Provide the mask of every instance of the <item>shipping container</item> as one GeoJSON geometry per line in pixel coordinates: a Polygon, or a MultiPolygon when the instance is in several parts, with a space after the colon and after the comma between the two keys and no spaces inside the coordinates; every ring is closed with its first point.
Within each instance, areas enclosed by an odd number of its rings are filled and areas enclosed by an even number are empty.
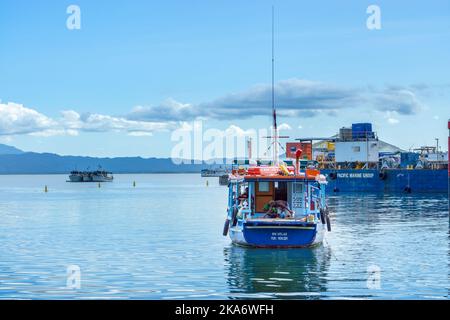
{"type": "Polygon", "coordinates": [[[339,136],[340,140],[347,141],[352,140],[352,130],[351,128],[347,128],[343,127],[344,128],[341,128],[339,132],[339,136]]]}
{"type": "Polygon", "coordinates": [[[335,144],[332,142],[327,142],[327,150],[330,151],[334,151],[335,149],[335,144]]]}
{"type": "Polygon", "coordinates": [[[370,123],[356,123],[352,124],[352,138],[355,139],[361,139],[374,138],[374,134],[372,131],[372,124],[370,123]]]}
{"type": "Polygon", "coordinates": [[[311,160],[312,160],[312,143],[310,142],[287,142],[286,145],[286,158],[295,159],[296,155],[296,151],[299,149],[302,150],[302,159],[311,160]]]}

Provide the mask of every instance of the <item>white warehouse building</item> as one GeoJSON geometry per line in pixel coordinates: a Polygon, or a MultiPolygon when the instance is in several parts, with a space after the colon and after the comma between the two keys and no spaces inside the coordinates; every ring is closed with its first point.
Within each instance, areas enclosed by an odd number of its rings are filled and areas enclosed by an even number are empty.
{"type": "Polygon", "coordinates": [[[335,161],[339,163],[342,162],[378,162],[379,156],[379,140],[368,140],[366,141],[351,141],[335,142],[335,161]]]}

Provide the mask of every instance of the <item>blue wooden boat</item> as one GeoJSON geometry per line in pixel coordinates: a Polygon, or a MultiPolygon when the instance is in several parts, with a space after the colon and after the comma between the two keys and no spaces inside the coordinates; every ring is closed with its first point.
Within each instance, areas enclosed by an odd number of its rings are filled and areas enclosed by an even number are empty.
{"type": "MultiPolygon", "coordinates": [[[[223,232],[224,236],[228,234],[234,244],[245,246],[272,248],[310,247],[322,243],[326,226],[331,231],[330,220],[325,199],[325,193],[326,177],[315,169],[300,170],[300,158],[303,150],[295,150],[296,161],[295,166],[288,166],[285,162],[280,162],[278,150],[280,137],[277,128],[277,119],[274,96],[274,51],[272,47],[272,104],[273,132],[271,145],[274,159],[267,165],[260,164],[256,161],[250,163],[251,159],[242,165],[236,162],[237,167],[233,167],[229,178],[228,191],[228,210],[223,232]]],[[[273,23],[272,19],[272,45],[273,47],[273,23]]]]}
{"type": "Polygon", "coordinates": [[[234,170],[230,178],[228,197],[228,208],[223,235],[228,234],[234,244],[245,246],[271,248],[310,247],[321,243],[326,229],[331,230],[330,220],[325,199],[325,192],[326,178],[316,170],[306,170],[302,172],[282,164],[275,166],[250,166],[245,169],[234,170]]]}

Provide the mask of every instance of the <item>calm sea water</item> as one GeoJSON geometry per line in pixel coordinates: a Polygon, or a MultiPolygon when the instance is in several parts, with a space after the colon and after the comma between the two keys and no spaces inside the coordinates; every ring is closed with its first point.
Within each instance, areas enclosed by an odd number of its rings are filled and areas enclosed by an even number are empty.
{"type": "Polygon", "coordinates": [[[228,237],[221,236],[226,207],[226,188],[218,185],[217,178],[201,178],[197,175],[116,175],[113,183],[103,185],[67,183],[64,175],[30,176],[0,176],[0,299],[231,299],[255,298],[298,299],[449,299],[449,224],[447,195],[403,195],[361,194],[330,196],[329,203],[332,213],[332,232],[328,233],[323,246],[313,249],[272,250],[239,248],[231,245],[228,237]],[[80,268],[80,289],[67,288],[67,267],[74,264],[80,268]],[[49,193],[43,192],[47,184],[49,193]]]}

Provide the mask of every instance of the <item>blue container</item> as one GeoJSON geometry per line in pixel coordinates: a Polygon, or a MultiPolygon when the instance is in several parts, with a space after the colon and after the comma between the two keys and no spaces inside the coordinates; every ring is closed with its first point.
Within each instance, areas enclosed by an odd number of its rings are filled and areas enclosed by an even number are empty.
{"type": "Polygon", "coordinates": [[[352,125],[352,138],[354,139],[369,138],[373,138],[374,136],[373,132],[372,131],[372,124],[370,123],[355,123],[353,124],[352,125]]]}
{"type": "Polygon", "coordinates": [[[415,166],[417,163],[419,159],[419,155],[418,153],[410,152],[404,152],[406,153],[401,153],[401,158],[400,156],[401,162],[400,166],[403,168],[407,168],[406,167],[411,165],[415,166]]]}

